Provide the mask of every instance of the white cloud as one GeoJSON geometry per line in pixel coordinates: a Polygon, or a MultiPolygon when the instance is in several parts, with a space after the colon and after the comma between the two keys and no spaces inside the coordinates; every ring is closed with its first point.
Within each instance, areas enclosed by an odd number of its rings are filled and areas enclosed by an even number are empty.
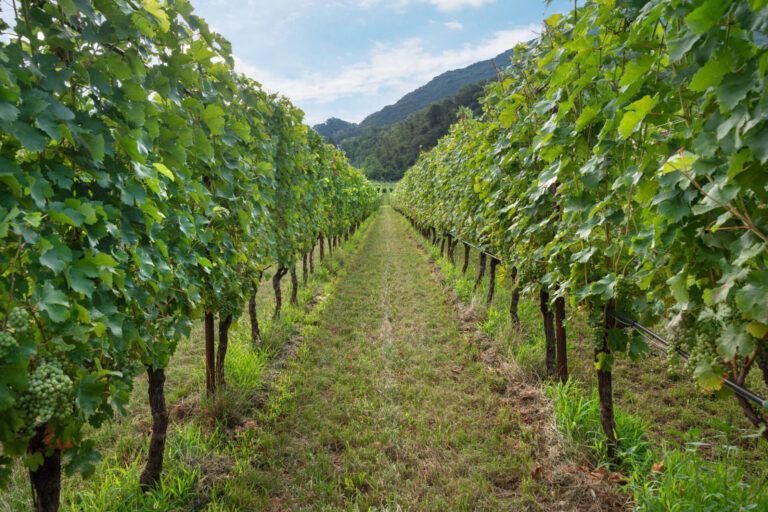
{"type": "Polygon", "coordinates": [[[444,23],[445,27],[446,27],[452,30],[456,30],[459,31],[463,30],[463,24],[457,21],[451,21],[444,23]]]}
{"type": "MultiPolygon", "coordinates": [[[[321,106],[343,98],[361,95],[375,97],[401,95],[425,83],[433,77],[449,70],[463,67],[478,61],[488,59],[534,37],[539,27],[535,24],[514,29],[495,32],[490,38],[475,45],[468,44],[461,48],[434,53],[425,50],[419,38],[407,39],[394,46],[378,44],[366,60],[350,64],[337,71],[313,72],[297,77],[279,76],[244,62],[236,57],[236,68],[264,85],[265,89],[271,92],[278,92],[288,97],[301,108],[311,105],[321,106]]],[[[502,67],[507,63],[496,63],[502,67]]],[[[310,118],[316,117],[308,112],[310,118]]]]}
{"type": "Polygon", "coordinates": [[[483,6],[483,5],[495,2],[495,0],[416,0],[422,3],[426,2],[435,6],[438,10],[447,12],[460,10],[465,7],[471,7],[475,8],[483,6]]]}
{"type": "Polygon", "coordinates": [[[411,4],[418,3],[426,3],[432,5],[438,10],[444,12],[448,12],[457,11],[467,7],[477,8],[487,4],[493,3],[497,0],[396,0],[392,1],[382,0],[360,0],[359,5],[364,8],[372,7],[382,3],[387,3],[392,6],[399,8],[403,8],[411,4]]]}

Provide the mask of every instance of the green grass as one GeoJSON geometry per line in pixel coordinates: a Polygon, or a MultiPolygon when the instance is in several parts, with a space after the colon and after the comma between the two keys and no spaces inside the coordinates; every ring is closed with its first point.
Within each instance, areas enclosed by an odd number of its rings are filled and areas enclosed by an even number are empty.
{"type": "Polygon", "coordinates": [[[635,415],[618,410],[616,418],[619,447],[618,454],[622,462],[619,466],[605,460],[605,438],[600,423],[599,402],[595,388],[588,395],[571,381],[567,385],[553,384],[546,386],[554,404],[558,427],[575,449],[587,447],[597,462],[627,475],[626,490],[633,498],[634,510],[642,512],[681,511],[740,511],[768,509],[768,484],[766,474],[754,479],[750,473],[750,467],[741,449],[726,442],[728,437],[725,433],[709,440],[701,430],[693,429],[685,434],[685,441],[680,444],[653,447],[645,437],[649,424],[635,415]],[[704,447],[709,455],[705,458],[701,455],[704,447]]]}
{"type": "Polygon", "coordinates": [[[768,488],[766,484],[766,474],[757,479],[751,478],[748,462],[744,460],[742,450],[737,447],[716,443],[718,454],[715,459],[702,457],[701,448],[710,444],[698,441],[687,444],[684,449],[677,448],[663,451],[663,472],[635,473],[628,487],[634,498],[636,512],[718,511],[759,511],[768,510],[768,488]]]}
{"type": "MultiPolygon", "coordinates": [[[[487,277],[476,294],[471,293],[478,265],[475,251],[467,275],[460,275],[462,247],[456,247],[458,269],[439,256],[439,249],[426,243],[427,255],[416,247],[416,234],[385,203],[379,214],[321,266],[315,254],[316,271],[296,306],[285,304],[280,319],[269,321],[274,303],[269,272],[256,296],[263,343],[253,348],[246,318],[233,326],[226,370],[227,387],[211,399],[204,396],[202,332],[199,326],[180,347],[168,370],[167,396],[172,417],[161,489],[145,495],[138,487],[150,429],[145,380],[138,378],[127,415],[91,435],[105,457],[93,478],[66,477],[63,492],[64,511],[432,510],[622,510],[629,495],[619,496],[607,485],[572,470],[577,464],[607,464],[597,403],[587,345],[578,311],[569,322],[572,380],[568,386],[548,386],[549,398],[544,395],[542,326],[536,302],[525,299],[520,304],[521,327],[512,326],[508,313],[511,286],[500,266],[495,299],[486,307],[487,277]],[[446,282],[466,305],[457,309],[444,289],[446,282]]],[[[625,490],[633,496],[637,510],[748,510],[747,504],[765,508],[763,449],[729,402],[714,402],[679,379],[672,382],[656,357],[637,366],[619,362],[616,373],[617,421],[624,464],[609,468],[627,475],[625,490]],[[666,472],[651,471],[663,459],[666,472]]],[[[0,511],[29,510],[27,475],[18,467],[11,487],[0,496],[0,511]]],[[[289,279],[283,279],[283,296],[289,297],[289,279]]]]}
{"type": "Polygon", "coordinates": [[[553,403],[556,423],[559,429],[575,450],[589,449],[588,455],[592,459],[593,465],[605,464],[619,470],[623,467],[631,467],[634,472],[648,474],[655,460],[649,443],[645,435],[649,426],[648,422],[636,415],[627,413],[620,409],[615,412],[616,429],[618,444],[617,455],[623,465],[618,467],[607,459],[606,438],[600,422],[600,408],[597,389],[593,388],[587,393],[575,381],[571,380],[564,385],[560,383],[550,383],[545,388],[553,403]]]}
{"type": "Polygon", "coordinates": [[[384,206],[362,248],[350,261],[347,275],[338,282],[337,292],[328,302],[316,331],[302,352],[289,362],[276,395],[272,425],[263,430],[264,464],[255,465],[250,476],[260,491],[261,507],[273,510],[552,510],[558,500],[570,500],[569,492],[562,493],[550,480],[532,478],[532,469],[548,456],[539,452],[546,433],[541,424],[520,422],[521,405],[504,378],[475,357],[469,334],[462,333],[455,309],[447,303],[424,255],[417,250],[390,208],[384,206]]]}
{"type": "Polygon", "coordinates": [[[388,192],[390,190],[388,189],[393,189],[397,186],[398,182],[393,182],[375,181],[371,181],[372,185],[376,188],[386,188],[388,192]]]}

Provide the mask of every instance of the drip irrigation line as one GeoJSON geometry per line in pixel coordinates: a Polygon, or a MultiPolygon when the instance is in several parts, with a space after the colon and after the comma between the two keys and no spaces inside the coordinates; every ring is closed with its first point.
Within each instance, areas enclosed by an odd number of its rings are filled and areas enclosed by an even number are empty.
{"type": "Polygon", "coordinates": [[[457,236],[452,233],[448,232],[448,234],[457,240],[481,252],[494,259],[500,261],[504,260],[500,257],[480,248],[480,247],[468,242],[457,236]]]}
{"type": "Polygon", "coordinates": [[[454,234],[450,232],[443,232],[449,235],[461,242],[475,249],[480,252],[485,254],[493,259],[497,260],[501,262],[505,260],[504,259],[477,246],[469,242],[468,242],[454,234]]]}
{"type": "MultiPolygon", "coordinates": [[[[634,320],[616,312],[609,311],[608,314],[626,326],[633,328],[641,332],[645,337],[663,348],[668,348],[670,344],[668,340],[634,320]]],[[[753,402],[762,407],[766,407],[766,401],[761,397],[739,385],[727,378],[723,378],[723,385],[739,396],[745,399],[753,402]]],[[[680,356],[687,361],[691,357],[688,353],[676,347],[675,352],[680,356]]]]}

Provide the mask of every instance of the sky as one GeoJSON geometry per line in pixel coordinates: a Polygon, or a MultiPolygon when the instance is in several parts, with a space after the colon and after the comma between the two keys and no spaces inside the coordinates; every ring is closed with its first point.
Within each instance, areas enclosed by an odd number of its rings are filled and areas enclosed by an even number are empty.
{"type": "Polygon", "coordinates": [[[206,19],[210,26],[232,42],[237,69],[261,83],[266,90],[283,94],[304,111],[307,124],[321,123],[332,116],[356,123],[445,71],[461,68],[478,61],[491,58],[538,34],[544,19],[553,13],[568,11],[569,1],[555,0],[548,6],[540,0],[192,0],[196,13],[206,19]]]}
{"type": "Polygon", "coordinates": [[[320,123],[332,116],[356,123],[445,71],[464,67],[478,61],[488,59],[538,34],[544,19],[553,13],[569,11],[569,1],[555,0],[548,6],[540,0],[192,0],[196,13],[206,19],[210,26],[232,42],[237,69],[261,83],[266,90],[283,94],[304,111],[309,124],[320,123]]]}

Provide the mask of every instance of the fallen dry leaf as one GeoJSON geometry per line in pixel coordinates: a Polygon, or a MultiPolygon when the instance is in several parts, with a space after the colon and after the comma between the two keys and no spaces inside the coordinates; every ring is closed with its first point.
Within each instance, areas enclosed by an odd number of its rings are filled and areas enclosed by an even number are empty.
{"type": "Polygon", "coordinates": [[[542,468],[541,464],[535,462],[532,468],[531,473],[532,478],[537,479],[541,476],[542,468]]]}
{"type": "Polygon", "coordinates": [[[618,472],[612,472],[608,477],[608,481],[611,483],[616,484],[620,484],[624,485],[624,484],[628,483],[628,477],[618,472]]]}

